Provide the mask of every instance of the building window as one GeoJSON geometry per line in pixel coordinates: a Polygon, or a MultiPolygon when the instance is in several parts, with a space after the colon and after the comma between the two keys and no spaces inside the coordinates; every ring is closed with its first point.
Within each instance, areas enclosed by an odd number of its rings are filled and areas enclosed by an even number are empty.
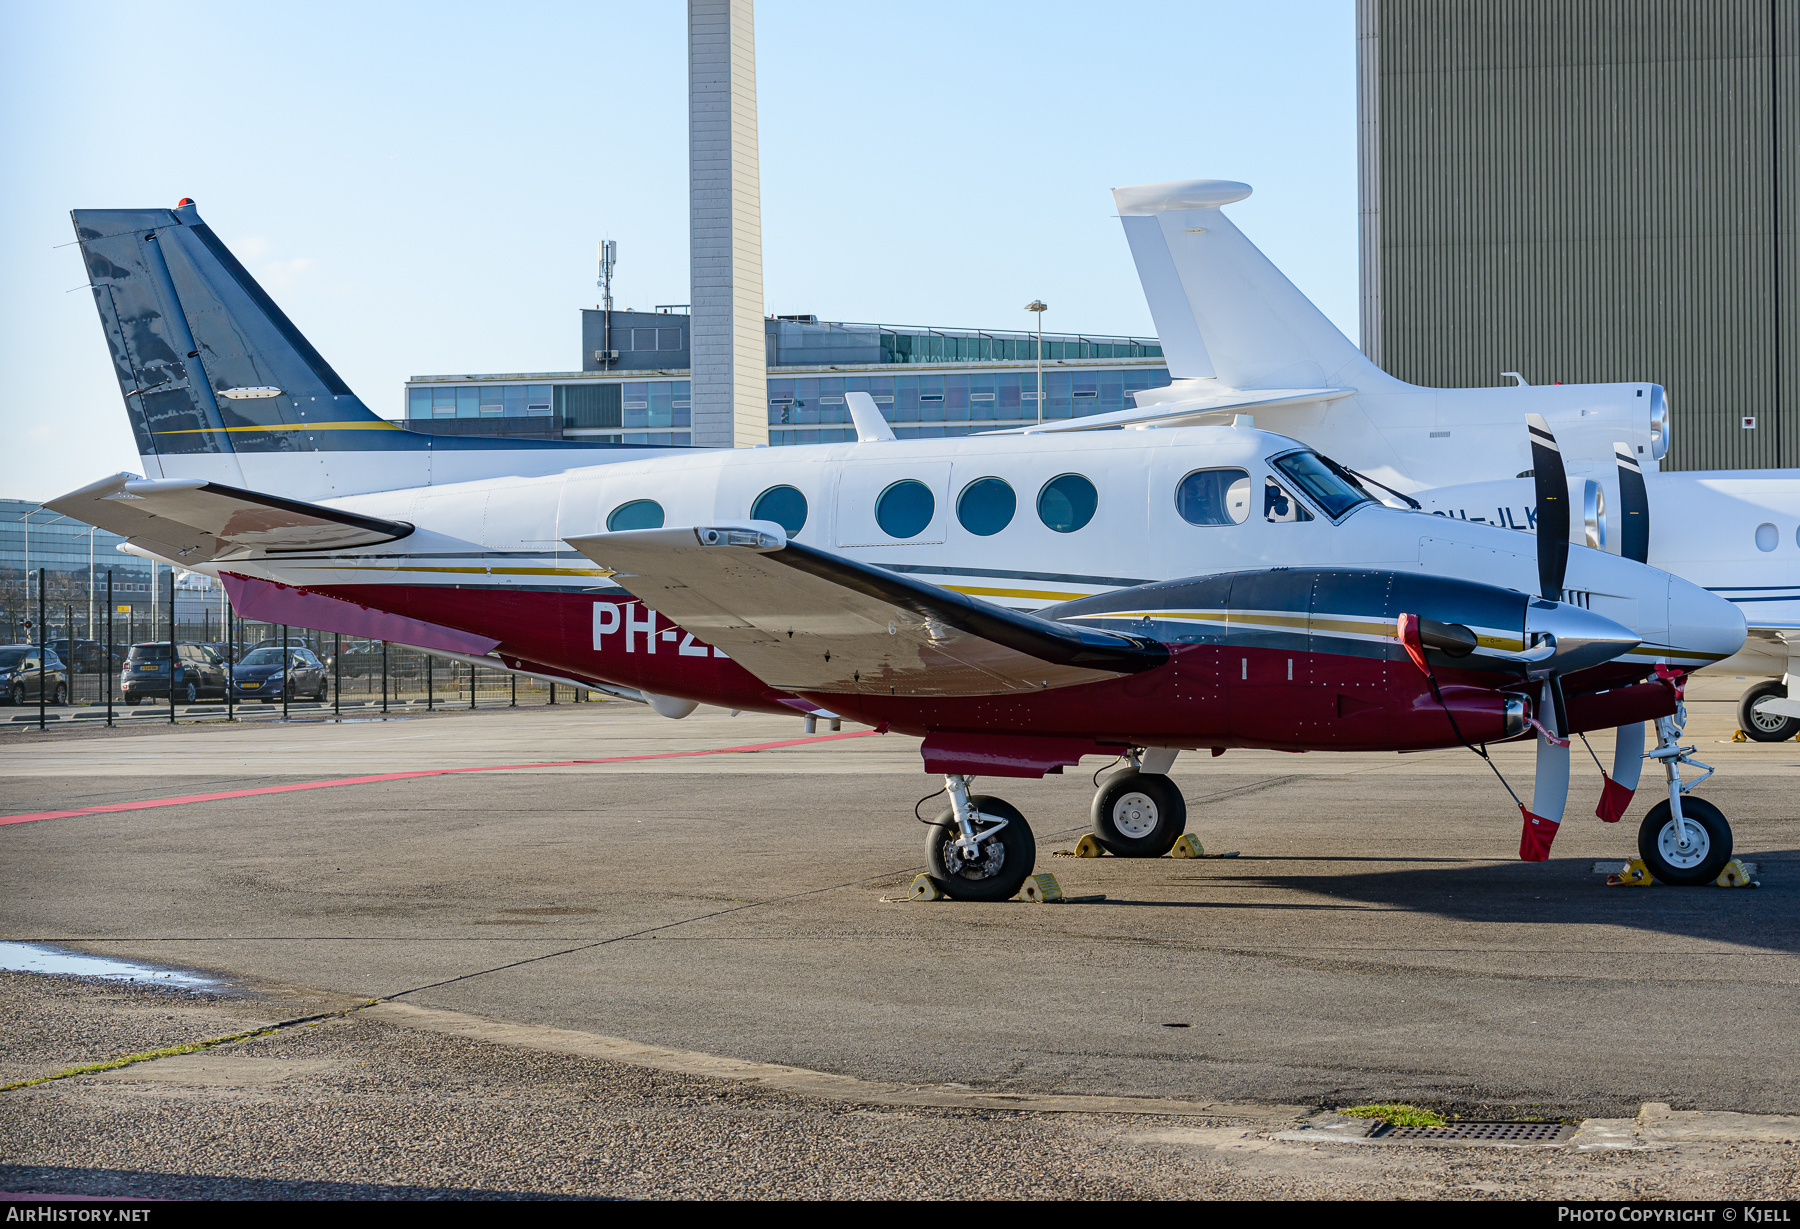
{"type": "Polygon", "coordinates": [[[550,416],[553,412],[554,385],[531,385],[527,386],[526,411],[527,416],[550,416]]]}

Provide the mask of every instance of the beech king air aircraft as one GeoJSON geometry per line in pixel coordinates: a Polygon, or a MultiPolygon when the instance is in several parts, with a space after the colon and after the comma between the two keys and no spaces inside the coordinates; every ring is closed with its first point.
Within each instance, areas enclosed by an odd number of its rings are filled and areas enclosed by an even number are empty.
{"type": "Polygon", "coordinates": [[[897,441],[867,396],[850,395],[857,442],[767,450],[504,451],[438,469],[437,438],[402,431],[370,415],[185,203],[176,210],[76,211],[74,221],[147,476],[115,475],[50,502],[57,510],[126,535],[131,548],[222,578],[240,612],[255,618],[385,639],[534,672],[640,690],[668,715],[705,703],[770,712],[825,712],[921,737],[925,771],[944,776],[950,801],[927,838],[931,874],[956,898],[993,901],[1013,896],[1034,867],[1035,847],[1027,820],[1001,799],[969,792],[974,776],[1042,776],[1094,754],[1126,758],[1094,797],[1095,834],[1118,855],[1164,854],[1185,827],[1185,804],[1166,774],[1181,749],[1398,750],[1480,745],[1537,734],[1540,759],[1531,804],[1522,804],[1521,858],[1545,859],[1568,798],[1571,735],[1616,726],[1617,750],[1598,813],[1617,820],[1637,783],[1649,720],[1670,786],[1639,834],[1656,877],[1679,884],[1711,880],[1731,854],[1730,826],[1713,806],[1685,795],[1678,721],[1682,677],[1740,650],[1744,620],[1731,603],[1634,560],[1567,542],[1568,489],[1552,433],[1532,422],[1536,518],[1553,529],[1532,541],[1506,529],[1386,507],[1340,465],[1293,439],[1257,429],[1249,418],[1161,430],[897,441]],[[1591,606],[1560,600],[1568,588],[1608,598],[1591,606]]]}
{"type": "Polygon", "coordinates": [[[1397,505],[1403,497],[1441,515],[1535,532],[1535,490],[1522,422],[1528,413],[1543,416],[1561,446],[1570,480],[1573,542],[1651,563],[1732,600],[1746,613],[1750,641],[1720,672],[1782,676],[1750,687],[1740,702],[1739,725],[1754,739],[1777,742],[1800,734],[1800,470],[1657,472],[1673,436],[1665,391],[1654,383],[1526,386],[1521,374],[1515,387],[1439,389],[1409,385],[1385,373],[1352,344],[1227,218],[1222,207],[1251,195],[1249,185],[1201,179],[1121,188],[1113,193],[1173,379],[1169,387],[1138,394],[1136,410],[1047,424],[1041,430],[1054,433],[1218,422],[1251,411],[1261,426],[1305,441],[1392,492],[1375,491],[1397,505]]]}

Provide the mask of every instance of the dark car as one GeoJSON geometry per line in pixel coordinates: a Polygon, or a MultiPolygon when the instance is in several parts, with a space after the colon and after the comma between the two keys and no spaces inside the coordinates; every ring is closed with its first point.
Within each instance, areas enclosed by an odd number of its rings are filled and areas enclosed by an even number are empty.
{"type": "Polygon", "coordinates": [[[106,647],[97,641],[77,638],[72,641],[64,638],[50,641],[49,645],[65,663],[72,664],[76,673],[97,673],[122,665],[124,658],[124,649],[114,648],[108,663],[106,647]]]}
{"type": "MultiPolygon", "coordinates": [[[[285,647],[292,649],[306,651],[323,658],[319,645],[309,638],[297,635],[290,634],[285,641],[285,647]]],[[[269,636],[253,645],[247,650],[241,650],[247,652],[265,648],[279,648],[284,646],[284,641],[278,636],[269,636]]]]}
{"type": "Polygon", "coordinates": [[[348,678],[380,675],[383,668],[383,643],[378,640],[344,639],[342,643],[341,653],[322,655],[328,672],[348,678]]]}
{"type": "Polygon", "coordinates": [[[169,644],[165,641],[132,645],[121,672],[121,697],[129,707],[151,697],[168,698],[172,683],[175,700],[191,703],[205,695],[224,699],[226,687],[226,667],[201,645],[177,641],[173,673],[171,677],[169,644]]]}
{"type": "Polygon", "coordinates": [[[13,705],[21,705],[44,698],[50,703],[60,705],[65,703],[68,695],[68,678],[65,666],[53,648],[49,649],[41,659],[36,645],[0,645],[0,691],[13,705]]]}
{"type": "Polygon", "coordinates": [[[289,699],[306,698],[323,702],[329,696],[329,683],[324,665],[312,651],[298,648],[283,649],[277,645],[253,649],[231,670],[233,694],[240,701],[280,701],[285,693],[289,699]]]}
{"type": "MultiPolygon", "coordinates": [[[[234,647],[228,641],[218,642],[200,642],[197,646],[210,653],[214,660],[223,665],[232,664],[234,647]]],[[[236,646],[235,651],[240,654],[243,652],[243,646],[236,646]]]]}

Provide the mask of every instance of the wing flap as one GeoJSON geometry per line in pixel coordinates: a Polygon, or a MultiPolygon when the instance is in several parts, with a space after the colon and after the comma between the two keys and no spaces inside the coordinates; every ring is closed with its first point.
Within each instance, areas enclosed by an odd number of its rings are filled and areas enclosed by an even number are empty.
{"type": "Polygon", "coordinates": [[[787,540],[778,526],[761,523],[618,532],[566,539],[569,545],[614,574],[614,581],[695,636],[718,647],[770,686],[789,691],[936,696],[991,695],[1067,686],[1146,670],[1166,661],[1166,650],[1156,643],[1037,618],[787,540]]]}
{"type": "Polygon", "coordinates": [[[150,480],[119,474],[50,501],[44,505],[70,517],[120,535],[150,553],[187,562],[209,562],[229,555],[341,549],[402,539],[413,531],[412,525],[195,479],[150,480]]]}

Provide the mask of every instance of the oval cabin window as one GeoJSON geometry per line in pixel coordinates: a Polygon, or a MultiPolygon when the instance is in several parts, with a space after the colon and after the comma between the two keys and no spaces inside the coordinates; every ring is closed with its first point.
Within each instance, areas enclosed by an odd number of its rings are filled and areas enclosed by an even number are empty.
{"type": "Polygon", "coordinates": [[[1071,533],[1079,530],[1089,523],[1097,510],[1097,492],[1091,481],[1078,474],[1064,474],[1052,479],[1041,489],[1037,502],[1038,515],[1043,523],[1056,532],[1071,533]]]}
{"type": "Polygon", "coordinates": [[[661,505],[653,500],[643,499],[628,502],[614,509],[606,521],[608,531],[620,531],[661,528],[664,524],[664,511],[661,505]]]}
{"type": "Polygon", "coordinates": [[[804,494],[795,487],[788,485],[780,485],[763,492],[755,501],[751,510],[751,519],[771,521],[781,525],[790,537],[799,533],[807,520],[808,504],[804,494]]]}
{"type": "Polygon", "coordinates": [[[935,499],[931,491],[924,483],[909,479],[893,483],[884,490],[876,501],[876,520],[883,532],[896,539],[916,538],[929,525],[935,513],[935,499]]]}
{"type": "Polygon", "coordinates": [[[1251,480],[1247,471],[1237,468],[1220,468],[1196,471],[1183,478],[1176,489],[1175,502],[1179,513],[1188,523],[1201,526],[1242,524],[1247,520],[1250,508],[1251,480]]]}
{"type": "Polygon", "coordinates": [[[957,514],[959,522],[967,531],[978,536],[991,536],[1006,528],[1015,515],[1017,499],[1013,488],[1001,478],[989,476],[978,479],[966,485],[957,500],[957,514]]]}

